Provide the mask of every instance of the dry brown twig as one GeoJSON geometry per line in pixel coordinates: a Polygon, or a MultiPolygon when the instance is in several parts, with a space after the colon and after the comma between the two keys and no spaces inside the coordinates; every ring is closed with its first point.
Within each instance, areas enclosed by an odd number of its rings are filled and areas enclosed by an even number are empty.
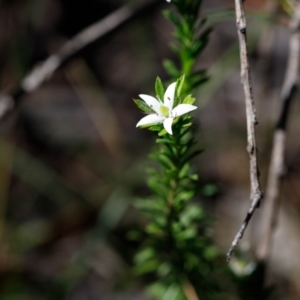
{"type": "Polygon", "coordinates": [[[67,42],[55,53],[51,55],[44,61],[36,66],[23,78],[17,91],[12,94],[0,94],[0,119],[2,119],[8,112],[14,108],[16,98],[25,93],[29,93],[35,90],[43,83],[52,76],[54,72],[58,69],[69,59],[86,47],[99,39],[126,22],[138,13],[147,9],[151,11],[151,6],[160,5],[161,1],[159,0],[150,0],[135,8],[124,6],[109,15],[103,19],[84,29],[67,42]]]}
{"type": "Polygon", "coordinates": [[[259,205],[263,195],[259,180],[259,173],[257,159],[257,150],[255,134],[255,126],[258,122],[257,121],[252,90],[250,71],[247,48],[246,29],[246,20],[242,0],[235,0],[236,19],[238,36],[240,50],[241,70],[241,81],[245,96],[247,126],[247,142],[248,140],[247,150],[249,154],[250,166],[250,178],[251,188],[250,197],[251,205],[247,213],[246,217],[234,239],[227,254],[227,261],[229,261],[235,248],[242,237],[255,210],[259,205]]]}
{"type": "Polygon", "coordinates": [[[187,300],[200,300],[200,299],[197,294],[194,287],[193,286],[190,282],[185,282],[187,283],[183,284],[183,290],[187,300]]]}
{"type": "Polygon", "coordinates": [[[300,3],[298,3],[290,23],[290,29],[291,33],[289,41],[289,54],[285,77],[281,92],[280,99],[282,104],[281,109],[273,137],[273,145],[268,177],[263,215],[262,234],[257,254],[258,259],[265,262],[270,252],[272,234],[274,230],[279,203],[280,183],[284,173],[284,159],[285,143],[287,131],[287,123],[291,104],[294,97],[298,82],[299,59],[300,55],[300,34],[299,30],[300,24],[300,3]]]}

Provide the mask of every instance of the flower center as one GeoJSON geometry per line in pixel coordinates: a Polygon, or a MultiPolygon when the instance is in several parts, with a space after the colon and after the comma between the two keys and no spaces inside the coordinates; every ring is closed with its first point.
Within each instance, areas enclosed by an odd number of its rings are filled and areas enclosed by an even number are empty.
{"type": "Polygon", "coordinates": [[[162,105],[160,107],[160,112],[162,115],[163,116],[166,118],[170,117],[169,116],[169,110],[166,106],[162,105]]]}

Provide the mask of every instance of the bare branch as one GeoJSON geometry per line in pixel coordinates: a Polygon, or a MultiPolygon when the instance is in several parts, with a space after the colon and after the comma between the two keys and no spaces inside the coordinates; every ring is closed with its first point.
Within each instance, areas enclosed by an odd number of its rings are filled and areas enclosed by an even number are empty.
{"type": "Polygon", "coordinates": [[[227,254],[227,261],[229,261],[235,248],[242,237],[255,210],[259,205],[263,195],[259,180],[259,174],[257,160],[257,150],[255,134],[255,125],[257,124],[256,113],[254,103],[250,73],[250,69],[247,50],[246,29],[246,22],[242,0],[235,0],[236,19],[240,51],[241,69],[241,83],[242,83],[245,96],[247,127],[247,142],[248,140],[247,150],[249,154],[250,166],[250,180],[251,188],[250,197],[251,205],[246,217],[240,229],[235,237],[227,254]]]}
{"type": "Polygon", "coordinates": [[[151,9],[152,6],[158,5],[162,2],[159,0],[151,0],[136,8],[131,8],[127,6],[122,7],[101,20],[86,28],[80,32],[67,42],[55,53],[50,56],[43,62],[34,67],[30,73],[22,80],[20,86],[12,95],[4,94],[0,94],[0,119],[4,117],[14,106],[15,100],[25,93],[31,92],[38,88],[41,84],[51,77],[55,71],[61,67],[64,63],[83,49],[115,29],[139,13],[151,9]]]}
{"type": "Polygon", "coordinates": [[[261,242],[259,246],[257,256],[262,261],[266,261],[270,251],[272,234],[274,230],[279,203],[280,183],[284,173],[284,158],[287,123],[291,104],[294,97],[298,82],[299,59],[300,53],[300,35],[299,31],[300,21],[300,2],[296,7],[292,20],[291,18],[290,27],[291,33],[289,43],[289,54],[285,77],[281,92],[280,99],[282,105],[273,138],[273,145],[266,192],[266,197],[264,206],[261,242]]]}

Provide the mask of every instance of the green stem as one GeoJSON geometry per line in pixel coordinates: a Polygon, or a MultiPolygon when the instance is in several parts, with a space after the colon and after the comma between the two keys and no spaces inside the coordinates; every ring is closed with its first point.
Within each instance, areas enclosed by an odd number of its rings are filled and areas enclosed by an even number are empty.
{"type": "MultiPolygon", "coordinates": [[[[177,168],[171,179],[169,183],[169,191],[167,199],[168,210],[166,227],[166,232],[167,234],[166,239],[172,260],[174,261],[174,265],[180,266],[180,271],[186,275],[186,281],[181,283],[183,291],[187,299],[188,300],[198,300],[200,296],[198,295],[196,286],[194,286],[187,270],[185,270],[184,263],[184,258],[180,250],[177,245],[176,241],[176,237],[173,231],[173,225],[176,221],[179,215],[179,213],[174,210],[175,205],[174,201],[176,196],[178,192],[178,188],[180,185],[180,181],[179,174],[183,166],[177,168]]],[[[177,131],[179,132],[174,132],[174,135],[169,135],[168,138],[174,146],[176,151],[172,152],[174,156],[172,161],[179,161],[182,151],[185,146],[181,141],[182,136],[182,130],[177,131]]],[[[163,146],[168,146],[168,143],[163,146]]]]}

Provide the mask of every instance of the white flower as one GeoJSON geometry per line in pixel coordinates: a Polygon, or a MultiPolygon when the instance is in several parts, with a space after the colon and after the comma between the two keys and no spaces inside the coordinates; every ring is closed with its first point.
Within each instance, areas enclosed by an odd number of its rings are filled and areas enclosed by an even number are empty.
{"type": "Polygon", "coordinates": [[[169,85],[164,95],[164,103],[160,100],[158,100],[152,96],[142,94],[138,96],[156,113],[150,114],[143,118],[137,123],[136,127],[141,126],[147,125],[151,125],[163,123],[165,130],[170,134],[172,134],[172,124],[175,118],[185,114],[196,109],[197,107],[190,104],[180,104],[173,108],[175,92],[176,82],[169,85]]]}

